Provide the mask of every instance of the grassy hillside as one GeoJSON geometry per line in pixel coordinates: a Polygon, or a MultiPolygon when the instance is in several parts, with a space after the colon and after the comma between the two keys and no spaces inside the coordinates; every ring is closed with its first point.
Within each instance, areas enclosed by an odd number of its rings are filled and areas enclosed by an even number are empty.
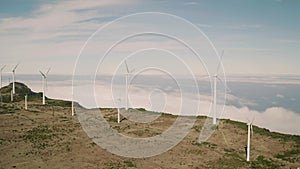
{"type": "MultiPolygon", "coordinates": [[[[222,120],[214,133],[207,141],[200,144],[197,140],[206,117],[198,117],[193,127],[185,138],[176,146],[170,150],[164,153],[153,157],[138,159],[121,157],[110,153],[93,143],[82,129],[80,124],[76,116],[71,116],[70,102],[66,101],[47,99],[47,105],[41,105],[41,97],[40,93],[34,93],[23,84],[17,83],[17,91],[16,101],[12,103],[8,100],[3,101],[0,107],[0,127],[1,131],[0,136],[0,168],[106,168],[108,169],[119,168],[209,168],[295,168],[300,167],[300,136],[277,133],[254,126],[254,133],[251,145],[251,162],[245,161],[245,153],[244,146],[246,145],[247,133],[247,127],[245,123],[228,120],[222,120]],[[23,110],[23,99],[25,94],[29,94],[28,111],[23,110]]],[[[177,116],[167,114],[163,114],[155,120],[149,123],[138,123],[130,121],[122,117],[122,121],[119,125],[117,122],[117,109],[104,108],[99,111],[114,129],[123,134],[132,137],[142,138],[154,136],[161,133],[174,123],[177,116]]],[[[8,97],[11,87],[7,86],[0,90],[3,96],[8,97]]],[[[141,109],[141,111],[148,113],[155,113],[141,109]]]]}

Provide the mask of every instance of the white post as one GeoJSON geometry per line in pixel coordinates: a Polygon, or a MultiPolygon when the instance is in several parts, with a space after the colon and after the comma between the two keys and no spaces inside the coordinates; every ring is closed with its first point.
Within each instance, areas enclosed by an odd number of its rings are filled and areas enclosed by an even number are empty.
{"type": "Polygon", "coordinates": [[[43,100],[42,101],[44,106],[45,104],[45,78],[43,78],[43,100]]]}
{"type": "MultiPolygon", "coordinates": [[[[5,66],[1,68],[1,73],[0,71],[1,75],[0,76],[1,80],[1,84],[0,89],[2,88],[2,70],[3,70],[5,66]]],[[[1,96],[0,100],[1,98],[0,102],[1,101],[0,105],[2,105],[2,93],[0,93],[0,98],[1,96]]]]}
{"type": "Polygon", "coordinates": [[[27,95],[25,95],[25,110],[27,110],[27,95]]]}
{"type": "Polygon", "coordinates": [[[72,99],[71,110],[72,108],[71,112],[73,113],[71,113],[73,117],[74,115],[74,103],[72,99]]]}
{"type": "Polygon", "coordinates": [[[120,108],[119,107],[117,108],[118,114],[118,123],[120,123],[120,108]]]}
{"type": "Polygon", "coordinates": [[[11,90],[11,102],[13,102],[13,90],[11,90]]]}
{"type": "Polygon", "coordinates": [[[2,69],[1,72],[1,84],[0,88],[2,88],[2,69]]]}
{"type": "Polygon", "coordinates": [[[249,161],[250,161],[250,124],[248,124],[248,132],[247,145],[247,156],[246,160],[249,161]]]}
{"type": "Polygon", "coordinates": [[[15,94],[15,72],[13,70],[13,94],[15,94]]]}
{"type": "Polygon", "coordinates": [[[128,109],[128,75],[129,75],[127,72],[126,77],[126,87],[125,85],[126,89],[125,93],[126,92],[125,94],[126,96],[125,95],[126,107],[125,107],[127,111],[128,109]]]}
{"type": "Polygon", "coordinates": [[[217,83],[216,85],[217,81],[217,76],[215,73],[214,78],[214,88],[213,95],[214,93],[213,102],[213,124],[216,125],[216,113],[217,109],[216,104],[217,104],[216,99],[217,95],[216,91],[217,89],[217,83]]]}

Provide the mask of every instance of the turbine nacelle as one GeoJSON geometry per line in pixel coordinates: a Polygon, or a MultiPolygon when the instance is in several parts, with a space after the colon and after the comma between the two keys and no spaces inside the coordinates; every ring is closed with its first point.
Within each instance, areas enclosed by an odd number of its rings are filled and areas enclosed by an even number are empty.
{"type": "Polygon", "coordinates": [[[18,67],[19,63],[12,69],[13,74],[14,73],[15,73],[16,68],[18,67]]]}
{"type": "Polygon", "coordinates": [[[39,71],[40,73],[43,77],[43,78],[47,78],[45,74],[41,71],[39,71]]]}
{"type": "Polygon", "coordinates": [[[249,120],[247,117],[247,125],[252,125],[255,119],[255,117],[253,117],[252,120],[249,120]]]}
{"type": "Polygon", "coordinates": [[[43,73],[40,69],[39,71],[40,73],[43,77],[44,78],[46,79],[50,70],[52,69],[50,68],[49,68],[46,73],[43,73]]]}
{"type": "Polygon", "coordinates": [[[247,125],[251,127],[250,128],[252,136],[253,136],[253,123],[255,119],[255,117],[252,117],[254,118],[250,121],[251,120],[247,119],[247,125]]]}

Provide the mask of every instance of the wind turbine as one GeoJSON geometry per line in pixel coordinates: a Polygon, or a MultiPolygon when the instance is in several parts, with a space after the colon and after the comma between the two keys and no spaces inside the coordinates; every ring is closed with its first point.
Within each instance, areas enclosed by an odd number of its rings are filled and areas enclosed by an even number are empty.
{"type": "MultiPolygon", "coordinates": [[[[1,83],[0,90],[2,87],[2,72],[6,66],[5,64],[0,70],[0,78],[1,82],[0,83],[1,83]]],[[[2,106],[2,94],[0,91],[0,103],[2,106]]]]}
{"type": "Polygon", "coordinates": [[[126,97],[125,95],[126,108],[125,106],[126,110],[128,110],[128,78],[130,74],[134,71],[134,69],[130,70],[129,69],[126,61],[125,59],[126,72],[127,70],[126,77],[126,84],[125,88],[126,86],[125,93],[126,97]]]}
{"type": "Polygon", "coordinates": [[[45,105],[45,94],[46,90],[47,86],[46,88],[47,84],[47,76],[50,70],[50,67],[46,73],[44,73],[41,71],[39,71],[42,76],[43,80],[43,95],[42,104],[45,105]]]}
{"type": "Polygon", "coordinates": [[[217,112],[217,80],[223,81],[218,77],[218,72],[221,65],[222,59],[224,52],[224,50],[223,50],[221,55],[220,57],[220,61],[217,67],[216,71],[214,75],[214,83],[213,98],[213,124],[216,125],[217,120],[216,116],[217,112]]]}
{"type": "Polygon", "coordinates": [[[15,94],[15,71],[19,64],[19,63],[13,68],[12,72],[13,78],[13,94],[15,94]]]}
{"type": "Polygon", "coordinates": [[[254,119],[250,122],[248,119],[247,127],[248,125],[248,130],[247,145],[247,153],[246,160],[249,161],[250,161],[250,131],[253,137],[253,127],[252,126],[254,119]]]}
{"type": "Polygon", "coordinates": [[[0,70],[1,74],[0,78],[1,80],[1,84],[0,88],[2,88],[2,73],[3,69],[7,66],[5,64],[0,70]]]}

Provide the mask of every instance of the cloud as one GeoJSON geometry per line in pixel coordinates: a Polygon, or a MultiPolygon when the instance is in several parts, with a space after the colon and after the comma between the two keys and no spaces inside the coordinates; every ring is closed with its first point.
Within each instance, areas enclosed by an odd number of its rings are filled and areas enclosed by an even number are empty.
{"type": "Polygon", "coordinates": [[[296,134],[300,135],[299,124],[300,119],[300,115],[294,112],[281,107],[271,107],[262,112],[254,111],[255,110],[250,110],[246,107],[241,108],[237,108],[233,106],[226,106],[225,109],[224,113],[222,114],[222,118],[240,121],[247,122],[247,118],[251,120],[254,116],[255,117],[254,124],[260,127],[267,128],[273,131],[279,132],[283,133],[296,134]]]}
{"type": "Polygon", "coordinates": [[[2,53],[5,53],[5,57],[0,60],[6,64],[13,64],[16,62],[21,62],[20,70],[24,73],[37,71],[32,64],[37,65],[52,66],[54,73],[62,73],[62,72],[71,74],[73,66],[73,63],[80,49],[89,36],[100,27],[109,21],[105,18],[118,16],[122,14],[122,10],[114,12],[109,12],[109,9],[120,6],[126,10],[126,7],[135,3],[135,1],[110,1],[106,0],[98,1],[82,1],[77,0],[73,1],[59,1],[56,3],[44,3],[34,10],[32,11],[30,15],[4,18],[0,19],[0,41],[1,45],[0,49],[2,53]],[[97,17],[99,21],[103,20],[103,22],[79,22],[97,17]]]}
{"type": "Polygon", "coordinates": [[[260,24],[242,24],[238,25],[232,25],[224,26],[224,28],[236,30],[243,30],[254,29],[258,29],[264,27],[260,24]]]}
{"type": "Polygon", "coordinates": [[[226,98],[228,103],[229,102],[237,103],[238,106],[246,105],[249,106],[257,106],[258,104],[252,101],[242,98],[237,97],[234,95],[227,93],[226,98]]]}
{"type": "MultiPolygon", "coordinates": [[[[245,75],[247,74],[240,75],[228,74],[226,80],[229,82],[247,82],[265,84],[269,86],[267,87],[274,87],[274,88],[278,87],[278,84],[300,84],[300,79],[298,75],[289,74],[277,75],[245,75]]],[[[279,97],[281,96],[276,96],[279,97]]]]}
{"type": "MultiPolygon", "coordinates": [[[[130,87],[129,96],[130,102],[133,107],[143,107],[149,110],[154,107],[156,111],[170,112],[174,114],[179,114],[181,107],[187,104],[190,111],[182,113],[189,115],[192,112],[197,111],[195,105],[199,104],[199,111],[197,115],[212,116],[210,112],[212,104],[212,95],[200,95],[200,98],[196,97],[194,93],[186,93],[182,103],[180,91],[174,90],[168,91],[160,90],[160,88],[155,86],[151,88],[147,86],[143,88],[139,86],[132,85],[130,87]],[[156,97],[151,98],[152,91],[157,91],[158,88],[160,93],[156,93],[156,97]]],[[[248,119],[252,120],[255,116],[254,125],[275,131],[283,133],[296,134],[300,135],[299,124],[300,118],[300,114],[282,107],[272,106],[262,111],[258,111],[250,109],[246,106],[238,107],[231,105],[225,105],[223,113],[218,115],[221,119],[228,119],[245,122],[246,123],[248,119]]],[[[113,97],[121,99],[121,107],[125,105],[124,93],[125,87],[123,83],[114,84],[113,88],[111,87],[110,80],[103,80],[97,81],[96,86],[88,85],[89,80],[82,80],[78,83],[75,83],[75,87],[74,90],[76,95],[76,99],[81,104],[88,107],[91,106],[95,106],[95,102],[97,102],[97,106],[106,107],[115,107],[115,103],[113,97]]],[[[72,99],[71,83],[70,80],[58,81],[48,80],[48,92],[47,97],[65,99],[72,99]]],[[[39,77],[35,80],[25,81],[34,91],[42,91],[42,86],[39,77]]],[[[219,105],[217,106],[218,112],[221,112],[223,107],[219,105]]]]}
{"type": "MultiPolygon", "coordinates": [[[[90,29],[94,30],[99,27],[99,23],[93,23],[91,22],[82,24],[78,21],[86,20],[95,17],[101,18],[110,17],[118,15],[117,13],[112,14],[104,13],[99,14],[98,9],[105,8],[116,5],[122,5],[129,4],[129,1],[92,1],[88,2],[76,1],[63,1],[63,2],[52,4],[44,4],[34,11],[32,11],[32,15],[29,17],[19,17],[7,18],[1,19],[0,24],[0,34],[6,34],[12,30],[17,31],[26,30],[21,38],[22,40],[26,40],[28,42],[35,40],[51,39],[55,39],[57,36],[72,33],[76,35],[79,35],[86,32],[86,29],[90,29]],[[81,12],[77,12],[77,10],[82,10],[81,12]]],[[[21,36],[17,33],[17,37],[21,36]]]]}
{"type": "Polygon", "coordinates": [[[199,5],[199,3],[197,2],[192,1],[194,2],[185,2],[184,5],[199,5]]]}
{"type": "MultiPolygon", "coordinates": [[[[265,111],[257,111],[250,109],[247,107],[237,107],[230,105],[224,105],[224,112],[218,116],[223,119],[228,119],[245,122],[249,119],[255,118],[254,125],[265,128],[278,132],[292,134],[300,134],[299,126],[300,115],[290,110],[280,107],[275,106],[267,108],[265,111]]],[[[149,95],[154,88],[143,88],[131,86],[130,93],[130,100],[134,108],[135,107],[143,107],[149,110],[151,108],[149,100],[149,95]]],[[[181,102],[181,97],[178,91],[170,92],[166,93],[165,91],[161,91],[166,94],[164,98],[159,103],[165,102],[166,104],[162,111],[171,113],[178,114],[181,106],[184,106],[184,102],[181,102]]],[[[197,115],[211,116],[213,113],[209,113],[211,109],[212,103],[211,96],[207,95],[200,95],[200,101],[197,101],[198,97],[192,97],[195,95],[185,93],[187,97],[184,98],[185,103],[189,103],[191,102],[195,103],[199,102],[199,111],[197,115]]],[[[104,86],[97,86],[98,89],[95,91],[101,91],[101,95],[97,96],[97,100],[101,103],[104,103],[108,105],[99,105],[106,107],[113,107],[112,100],[110,90],[104,86]],[[111,98],[111,101],[108,101],[107,98],[111,98]]],[[[221,112],[223,106],[219,105],[217,106],[218,112],[221,112]]],[[[195,109],[194,108],[189,112],[183,112],[184,114],[191,115],[190,112],[195,109]]],[[[120,89],[118,92],[122,93],[122,84],[120,84],[120,89]]],[[[124,95],[119,94],[120,98],[124,95]]],[[[241,99],[239,102],[243,102],[241,99]]]]}
{"type": "Polygon", "coordinates": [[[204,24],[198,23],[197,25],[202,28],[212,28],[213,26],[208,24],[204,24]]]}
{"type": "Polygon", "coordinates": [[[242,51],[245,52],[263,52],[270,51],[274,51],[274,49],[272,48],[255,48],[251,47],[253,48],[249,47],[241,47],[237,48],[225,48],[228,50],[242,51]]]}
{"type": "Polygon", "coordinates": [[[297,44],[299,44],[300,42],[300,40],[292,39],[279,39],[276,41],[286,45],[297,44]]]}
{"type": "Polygon", "coordinates": [[[282,95],[280,94],[277,94],[276,97],[281,98],[286,98],[282,95]]]}
{"type": "Polygon", "coordinates": [[[19,43],[26,43],[34,41],[43,41],[41,40],[50,41],[58,37],[62,37],[70,35],[78,36],[82,35],[90,34],[102,25],[108,22],[107,18],[111,18],[115,16],[119,16],[120,13],[116,12],[112,13],[106,12],[98,12],[102,9],[109,9],[110,7],[121,6],[126,9],[126,5],[130,5],[135,3],[135,1],[107,1],[109,0],[95,1],[89,0],[84,2],[77,0],[74,1],[59,1],[59,3],[53,3],[43,4],[39,6],[36,10],[32,11],[31,15],[25,17],[21,16],[17,17],[12,17],[4,18],[0,20],[0,35],[10,35],[9,38],[11,41],[15,41],[19,43]],[[79,21],[88,20],[92,18],[96,18],[100,21],[103,20],[103,23],[95,22],[85,22],[83,23],[79,21]]]}

